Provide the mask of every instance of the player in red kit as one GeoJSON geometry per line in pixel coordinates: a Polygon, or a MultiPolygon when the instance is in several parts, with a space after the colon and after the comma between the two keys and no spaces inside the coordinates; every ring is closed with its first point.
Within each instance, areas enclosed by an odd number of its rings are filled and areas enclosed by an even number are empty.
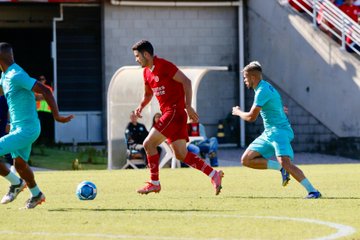
{"type": "Polygon", "coordinates": [[[157,150],[157,146],[167,139],[177,159],[201,171],[210,177],[217,196],[220,192],[222,187],[221,185],[223,174],[222,170],[216,171],[199,157],[192,153],[187,151],[186,144],[188,140],[187,125],[187,119],[188,117],[198,123],[198,115],[191,106],[192,96],[192,92],[191,81],[172,63],[163,59],[154,56],[154,50],[152,45],[149,41],[141,40],[135,44],[132,48],[136,60],[144,69],[143,75],[145,89],[143,98],[140,104],[135,111],[136,115],[141,118],[141,113],[143,109],[151,100],[154,94],[158,100],[162,114],[160,120],[156,123],[143,143],[146,152],[151,175],[151,180],[142,188],[136,191],[141,194],[147,194],[151,192],[159,193],[161,189],[159,178],[159,155],[157,150]]]}

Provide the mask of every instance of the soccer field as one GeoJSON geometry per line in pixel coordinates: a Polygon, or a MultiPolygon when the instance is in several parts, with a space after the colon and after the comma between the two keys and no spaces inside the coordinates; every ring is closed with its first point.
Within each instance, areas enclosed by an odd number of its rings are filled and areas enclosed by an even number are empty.
{"type": "MultiPolygon", "coordinates": [[[[142,186],[149,174],[147,170],[103,171],[70,171],[36,172],[37,181],[47,198],[45,203],[32,210],[21,210],[30,193],[27,189],[12,203],[0,206],[0,239],[57,239],[154,239],[165,240],[182,239],[186,240],[197,239],[360,239],[360,164],[339,164],[337,165],[304,165],[300,167],[323,195],[323,199],[313,200],[302,199],[307,193],[293,178],[287,187],[282,187],[280,173],[273,171],[258,171],[240,167],[224,168],[223,190],[219,196],[215,196],[210,180],[203,174],[192,169],[161,169],[162,190],[160,194],[139,195],[135,192],[137,188],[142,186]],[[79,201],[75,195],[76,185],[84,180],[94,181],[98,188],[98,195],[94,201],[79,201]]],[[[7,180],[1,179],[0,184],[0,195],[5,194],[8,188],[7,180]]]]}

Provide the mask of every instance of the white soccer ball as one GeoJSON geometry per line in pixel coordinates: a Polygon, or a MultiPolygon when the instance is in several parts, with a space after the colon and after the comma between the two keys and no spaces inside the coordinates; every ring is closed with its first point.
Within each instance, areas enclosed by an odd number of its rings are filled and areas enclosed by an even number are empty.
{"type": "Polygon", "coordinates": [[[81,200],[94,200],[97,194],[97,189],[95,184],[89,181],[83,181],[77,186],[76,193],[77,197],[81,200]]]}

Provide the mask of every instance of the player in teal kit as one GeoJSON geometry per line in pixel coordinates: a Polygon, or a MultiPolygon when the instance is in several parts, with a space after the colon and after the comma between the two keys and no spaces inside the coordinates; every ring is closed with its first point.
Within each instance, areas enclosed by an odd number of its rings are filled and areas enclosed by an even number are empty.
{"type": "Polygon", "coordinates": [[[291,142],[294,136],[291,126],[284,111],[281,98],[276,89],[269,83],[262,79],[262,70],[261,65],[255,61],[247,65],[243,71],[245,83],[248,88],[253,88],[255,92],[254,102],[249,112],[244,112],[238,107],[233,107],[232,114],[241,117],[243,120],[251,122],[255,121],[260,113],[263,120],[264,128],[264,132],[250,144],[244,153],[241,159],[243,165],[255,169],[269,169],[280,170],[282,175],[283,181],[282,185],[286,186],[289,180],[289,172],[308,192],[307,198],[321,198],[320,192],[314,188],[310,182],[305,176],[301,170],[290,161],[295,157],[291,146],[291,142]],[[271,156],[276,156],[277,161],[269,160],[271,156]]]}
{"type": "Polygon", "coordinates": [[[4,163],[0,162],[0,175],[4,177],[9,181],[11,185],[7,194],[2,198],[1,203],[6,204],[13,201],[22,190],[27,186],[31,192],[31,196],[27,202],[25,208],[30,209],[35,207],[45,201],[45,196],[40,190],[35,181],[34,175],[27,162],[28,162],[30,155],[32,143],[37,139],[40,133],[40,125],[36,110],[36,105],[34,92],[41,93],[51,108],[54,116],[55,120],[64,123],[69,121],[74,117],[71,115],[66,117],[60,116],[58,108],[54,98],[50,90],[41,83],[32,78],[19,66],[14,61],[13,52],[10,44],[2,42],[0,44],[0,68],[2,72],[0,82],[1,92],[5,97],[9,106],[10,124],[10,133],[0,138],[0,156],[11,152],[15,167],[21,178],[18,177],[8,169],[4,163]]]}

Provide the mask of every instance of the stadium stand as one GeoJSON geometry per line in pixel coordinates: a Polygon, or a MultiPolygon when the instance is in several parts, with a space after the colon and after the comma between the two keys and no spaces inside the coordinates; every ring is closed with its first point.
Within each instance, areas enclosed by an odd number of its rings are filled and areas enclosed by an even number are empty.
{"type": "MultiPolygon", "coordinates": [[[[359,11],[355,14],[352,10],[351,17],[339,8],[346,9],[348,8],[344,7],[340,7],[344,5],[343,4],[339,7],[336,5],[341,3],[337,1],[321,0],[289,0],[289,5],[295,8],[294,9],[304,13],[310,16],[314,25],[317,26],[321,25],[320,29],[329,33],[334,39],[336,41],[341,44],[341,48],[350,52],[360,55],[360,52],[358,48],[360,41],[360,27],[355,17],[359,11]]],[[[353,5],[352,9],[357,9],[357,6],[353,5]]]]}

